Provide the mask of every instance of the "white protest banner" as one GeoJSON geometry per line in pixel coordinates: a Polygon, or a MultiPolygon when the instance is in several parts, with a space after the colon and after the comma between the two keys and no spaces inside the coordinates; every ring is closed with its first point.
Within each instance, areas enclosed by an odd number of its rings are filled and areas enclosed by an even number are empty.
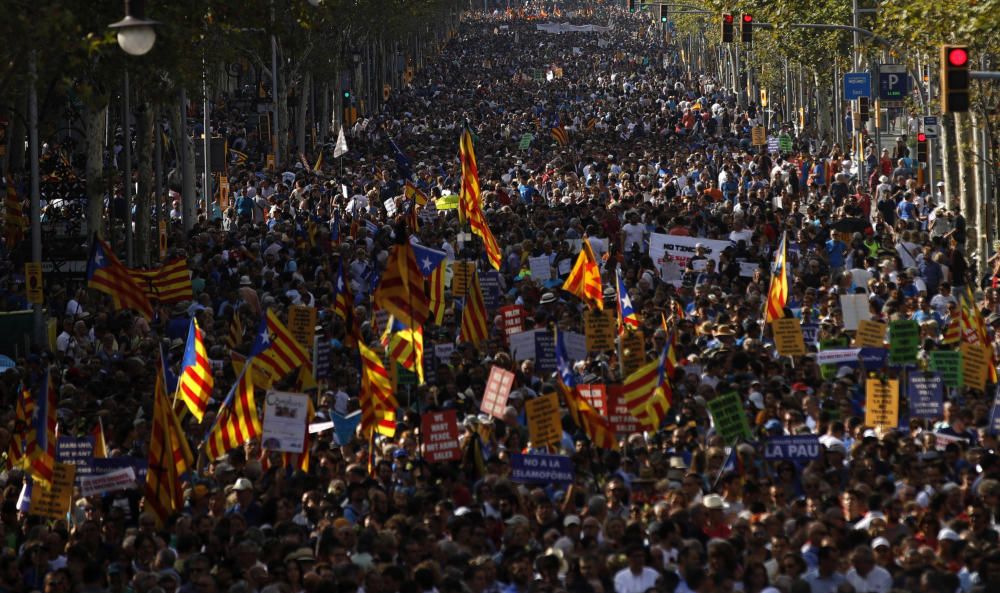
{"type": "Polygon", "coordinates": [[[314,434],[324,432],[328,430],[333,429],[335,425],[333,421],[325,421],[323,422],[313,423],[308,426],[309,434],[314,434]]]}
{"type": "Polygon", "coordinates": [[[266,394],[263,426],[262,447],[271,451],[275,451],[298,453],[302,453],[306,427],[306,418],[308,407],[308,398],[306,394],[275,391],[271,390],[266,394]]]}
{"type": "Polygon", "coordinates": [[[539,330],[531,330],[513,334],[509,336],[509,341],[511,354],[515,361],[521,361],[535,358],[535,335],[539,330]]]}
{"type": "Polygon", "coordinates": [[[871,319],[871,314],[869,304],[869,297],[864,294],[852,294],[850,295],[840,295],[840,301],[844,323],[844,329],[850,331],[856,331],[858,328],[858,322],[863,319],[871,319]]]}
{"type": "Polygon", "coordinates": [[[829,365],[842,365],[849,364],[856,365],[858,357],[860,356],[861,348],[852,348],[854,349],[826,350],[817,353],[816,358],[816,363],[820,365],[828,364],[829,365]]]}
{"type": "Polygon", "coordinates": [[[536,257],[529,257],[529,266],[532,278],[535,281],[545,281],[551,279],[551,268],[548,256],[543,255],[536,257]]]}
{"type": "Polygon", "coordinates": [[[757,262],[746,262],[744,261],[739,263],[740,267],[740,277],[748,277],[752,278],[757,270],[760,266],[757,262]]]}
{"type": "Polygon", "coordinates": [[[388,198],[382,203],[389,217],[390,216],[394,216],[396,213],[396,206],[394,198],[388,198]]]}
{"type": "Polygon", "coordinates": [[[134,488],[136,484],[136,477],[133,467],[125,467],[105,474],[88,476],[81,479],[80,484],[81,496],[88,497],[125,489],[134,488]]]}
{"type": "Polygon", "coordinates": [[[681,268],[686,267],[687,263],[695,254],[695,246],[699,244],[703,245],[705,256],[715,261],[718,266],[721,253],[727,247],[731,246],[731,242],[726,240],[714,240],[704,238],[651,233],[649,243],[649,255],[658,269],[662,270],[665,262],[670,261],[677,263],[681,268]]]}
{"type": "Polygon", "coordinates": [[[572,360],[585,360],[587,356],[586,338],[584,334],[564,330],[563,335],[567,352],[567,356],[572,360]]]}

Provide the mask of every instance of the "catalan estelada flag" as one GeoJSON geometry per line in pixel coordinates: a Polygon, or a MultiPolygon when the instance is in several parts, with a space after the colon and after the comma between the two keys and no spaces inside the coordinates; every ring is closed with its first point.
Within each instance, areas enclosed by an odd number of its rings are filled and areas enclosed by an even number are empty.
{"type": "Polygon", "coordinates": [[[448,264],[445,260],[441,265],[435,268],[428,281],[429,287],[429,311],[430,319],[434,324],[439,326],[443,323],[443,319],[446,307],[445,296],[445,280],[448,264]]]}
{"type": "MultiPolygon", "coordinates": [[[[309,357],[307,353],[273,311],[269,309],[258,327],[250,354],[256,367],[270,378],[268,384],[258,386],[265,389],[286,376],[299,367],[309,362],[309,357]]],[[[261,377],[257,374],[255,380],[261,377]]]]}
{"type": "Polygon", "coordinates": [[[626,329],[634,330],[639,328],[639,321],[633,306],[619,269],[616,272],[617,304],[618,304],[619,329],[619,334],[624,334],[626,329]]]}
{"type": "Polygon", "coordinates": [[[191,277],[186,258],[175,260],[159,268],[151,270],[144,270],[128,269],[129,273],[145,293],[148,300],[162,303],[173,303],[193,300],[193,290],[191,277]]]}
{"type": "Polygon", "coordinates": [[[86,274],[89,287],[111,296],[117,309],[131,308],[143,315],[147,320],[152,319],[153,313],[152,307],[144,290],[129,273],[127,269],[114,254],[109,245],[95,236],[92,247],[86,274]]]}
{"type": "Polygon", "coordinates": [[[502,253],[497,242],[488,225],[483,212],[478,174],[478,168],[475,155],[471,130],[466,125],[460,138],[459,152],[462,168],[462,183],[459,200],[459,217],[469,222],[471,231],[482,239],[487,258],[494,269],[499,270],[502,260],[502,253]]]}
{"type": "Polygon", "coordinates": [[[471,279],[463,310],[459,337],[460,341],[474,344],[477,348],[488,338],[489,326],[485,303],[479,280],[478,270],[475,270],[471,279]]]}
{"type": "Polygon", "coordinates": [[[354,299],[350,288],[349,279],[346,273],[343,260],[341,260],[338,265],[335,283],[335,297],[333,308],[333,312],[344,320],[349,326],[354,314],[354,299]]]}
{"type": "Polygon", "coordinates": [[[784,316],[784,309],[788,296],[788,281],[786,259],[786,235],[783,233],[772,271],[771,281],[766,304],[765,315],[765,324],[784,316]]]}
{"type": "Polygon", "coordinates": [[[558,375],[557,384],[572,419],[597,448],[617,450],[618,444],[614,429],[610,423],[609,419],[599,414],[580,394],[576,387],[575,382],[562,333],[557,330],[555,342],[556,358],[558,375]]]}
{"type": "Polygon", "coordinates": [[[581,299],[585,303],[597,309],[603,310],[603,293],[599,268],[588,239],[584,237],[581,251],[574,265],[562,286],[563,290],[567,291],[581,299]]]}
{"type": "Polygon", "coordinates": [[[183,431],[167,396],[162,361],[157,369],[157,378],[154,393],[154,406],[148,451],[148,470],[144,488],[145,508],[152,512],[160,526],[165,525],[169,517],[183,507],[183,495],[181,486],[182,476],[193,464],[193,456],[183,431]]]}
{"type": "Polygon", "coordinates": [[[424,325],[429,315],[429,300],[424,290],[422,272],[416,260],[412,246],[405,238],[403,243],[394,245],[387,260],[386,266],[373,298],[375,305],[391,314],[406,327],[414,327],[424,325]]]}
{"type": "Polygon", "coordinates": [[[29,473],[33,481],[44,489],[50,489],[54,477],[56,446],[56,433],[57,419],[56,415],[57,401],[55,389],[50,377],[47,373],[34,397],[34,407],[31,419],[31,427],[27,441],[26,449],[29,462],[29,473]]]}
{"type": "Polygon", "coordinates": [[[569,142],[569,134],[561,122],[560,122],[551,128],[551,137],[561,146],[566,146],[569,142]]]}
{"type": "Polygon", "coordinates": [[[254,385],[250,368],[258,363],[257,359],[250,359],[219,410],[215,423],[209,434],[205,444],[206,453],[211,461],[220,458],[230,450],[243,444],[261,434],[261,425],[254,397],[254,385]]]}
{"type": "Polygon", "coordinates": [[[23,382],[18,391],[19,395],[15,407],[15,421],[8,450],[8,462],[9,468],[27,469],[29,460],[27,456],[27,440],[30,430],[29,420],[33,418],[34,410],[34,403],[31,391],[23,382]]]}
{"type": "Polygon", "coordinates": [[[182,361],[177,390],[177,394],[180,400],[184,402],[194,417],[201,422],[212,394],[214,380],[203,338],[202,332],[195,319],[191,319],[186,347],[182,361]]]}
{"type": "Polygon", "coordinates": [[[370,349],[359,341],[358,345],[361,356],[361,388],[359,397],[362,413],[361,428],[363,434],[367,439],[376,433],[392,438],[395,433],[395,415],[398,404],[394,395],[390,378],[381,359],[370,349]]]}

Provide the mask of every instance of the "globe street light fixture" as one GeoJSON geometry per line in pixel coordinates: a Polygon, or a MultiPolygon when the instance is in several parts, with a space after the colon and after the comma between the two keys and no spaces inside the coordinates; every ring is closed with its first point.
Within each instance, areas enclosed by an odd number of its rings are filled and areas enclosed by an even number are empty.
{"type": "Polygon", "coordinates": [[[139,56],[146,54],[152,49],[156,39],[156,33],[153,27],[157,22],[145,19],[144,11],[144,0],[125,0],[125,17],[121,20],[108,26],[116,30],[118,44],[128,55],[139,56]]]}

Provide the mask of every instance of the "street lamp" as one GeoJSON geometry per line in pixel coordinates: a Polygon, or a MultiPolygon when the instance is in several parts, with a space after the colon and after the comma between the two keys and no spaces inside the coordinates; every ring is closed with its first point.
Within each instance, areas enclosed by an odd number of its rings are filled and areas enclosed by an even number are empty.
{"type": "Polygon", "coordinates": [[[156,33],[153,27],[157,22],[145,19],[144,10],[144,0],[124,0],[125,12],[125,17],[121,20],[108,26],[116,30],[118,43],[122,50],[130,55],[139,56],[146,54],[152,49],[156,39],[156,33]]]}

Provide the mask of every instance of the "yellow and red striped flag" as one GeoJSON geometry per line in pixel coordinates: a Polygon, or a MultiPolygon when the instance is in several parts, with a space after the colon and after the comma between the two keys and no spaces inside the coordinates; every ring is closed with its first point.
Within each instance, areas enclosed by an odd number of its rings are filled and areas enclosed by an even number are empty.
{"type": "Polygon", "coordinates": [[[673,393],[665,376],[665,365],[666,353],[664,352],[658,359],[643,366],[627,377],[624,382],[623,395],[625,403],[630,413],[639,420],[648,431],[656,431],[670,408],[673,393]]]}
{"type": "MultiPolygon", "coordinates": [[[[269,379],[256,386],[266,389],[299,367],[309,362],[309,356],[303,346],[299,344],[273,311],[269,309],[259,325],[250,354],[256,368],[263,372],[269,379]]],[[[259,373],[253,380],[257,381],[262,377],[259,373]]]]}
{"type": "Polygon", "coordinates": [[[484,299],[479,281],[478,270],[475,270],[469,285],[469,290],[465,300],[465,305],[463,309],[460,333],[460,341],[471,343],[477,347],[488,339],[489,327],[484,299]]]}
{"type": "Polygon", "coordinates": [[[243,343],[244,331],[241,319],[238,311],[234,309],[232,318],[229,325],[229,331],[227,337],[227,345],[231,351],[240,347],[243,343]]]}
{"type": "Polygon", "coordinates": [[[773,320],[783,318],[785,305],[788,297],[788,281],[786,259],[786,235],[783,233],[772,272],[771,281],[765,311],[765,323],[769,323],[773,320]]]}
{"type": "Polygon", "coordinates": [[[24,239],[28,225],[28,219],[24,212],[23,204],[17,193],[13,183],[8,178],[6,188],[5,211],[5,236],[7,243],[8,249],[11,249],[24,239]]]}
{"type": "Polygon", "coordinates": [[[424,278],[418,265],[411,244],[407,241],[392,247],[382,278],[374,294],[374,304],[392,315],[406,327],[414,327],[424,325],[429,315],[429,300],[424,290],[423,282],[424,278]]]}
{"type": "Polygon", "coordinates": [[[962,332],[960,315],[953,315],[949,317],[948,322],[943,333],[942,342],[944,344],[956,344],[960,342],[962,338],[962,332]]]}
{"type": "Polygon", "coordinates": [[[434,270],[431,274],[428,281],[429,285],[429,311],[430,319],[434,324],[439,326],[442,324],[446,306],[445,297],[445,279],[449,263],[446,259],[438,266],[434,270]]]}
{"type": "Polygon", "coordinates": [[[148,270],[129,269],[128,273],[143,290],[147,298],[162,303],[174,303],[193,300],[193,290],[190,272],[186,258],[175,260],[159,268],[148,270]]]}
{"type": "Polygon", "coordinates": [[[995,351],[989,341],[982,312],[976,303],[971,286],[966,286],[965,294],[959,297],[961,309],[962,340],[967,343],[987,346],[991,354],[987,377],[990,383],[997,383],[998,378],[996,363],[995,351]]]}
{"type": "Polygon", "coordinates": [[[183,505],[181,477],[193,464],[193,456],[183,431],[167,397],[162,362],[157,369],[157,377],[154,398],[154,407],[148,454],[148,470],[144,488],[145,508],[153,513],[159,526],[164,526],[171,515],[181,509],[183,505]]]}
{"type": "Polygon", "coordinates": [[[152,306],[143,289],[130,274],[128,270],[114,254],[109,245],[95,236],[88,264],[86,275],[89,287],[111,296],[117,309],[131,308],[143,315],[147,320],[151,320],[153,315],[152,306]]]}
{"type": "Polygon", "coordinates": [[[371,437],[375,433],[392,438],[395,434],[395,416],[398,403],[393,393],[391,381],[383,363],[376,353],[359,341],[358,345],[361,356],[362,367],[361,386],[359,397],[362,413],[361,426],[362,434],[367,437],[371,437]]]}
{"type": "Polygon", "coordinates": [[[561,146],[566,146],[569,142],[569,134],[561,122],[551,128],[551,137],[561,146]]]}
{"type": "Polygon", "coordinates": [[[396,361],[406,369],[417,374],[419,384],[424,384],[423,357],[424,352],[423,331],[422,327],[407,328],[394,319],[390,319],[387,329],[389,336],[387,342],[391,359],[396,361]]]}
{"type": "Polygon", "coordinates": [[[254,358],[249,361],[220,408],[218,415],[205,443],[205,450],[210,460],[218,459],[234,448],[240,446],[261,434],[261,425],[254,397],[254,385],[250,368],[260,363],[254,358]]]}
{"type": "Polygon", "coordinates": [[[27,439],[31,429],[29,422],[34,413],[34,403],[32,393],[24,383],[19,387],[19,394],[15,408],[15,421],[8,450],[8,464],[10,468],[26,469],[30,465],[27,453],[27,439]]]}
{"type": "Polygon", "coordinates": [[[496,240],[486,221],[482,207],[480,186],[478,180],[478,167],[475,156],[471,131],[466,126],[460,138],[459,153],[462,169],[462,183],[459,200],[459,214],[460,218],[467,220],[473,233],[480,237],[483,242],[487,257],[494,269],[499,270],[502,262],[502,253],[496,240]]]}
{"type": "Polygon", "coordinates": [[[609,418],[600,415],[580,394],[576,387],[576,382],[572,371],[563,333],[557,330],[555,337],[555,347],[557,370],[558,374],[557,385],[573,421],[581,428],[594,445],[600,448],[618,450],[618,444],[614,429],[611,424],[609,418]]]}
{"type": "Polygon", "coordinates": [[[177,394],[186,405],[194,417],[201,422],[212,394],[214,379],[203,340],[203,334],[195,319],[191,319],[186,347],[178,379],[177,394]]]}
{"type": "Polygon", "coordinates": [[[567,291],[581,299],[585,303],[597,309],[603,310],[603,293],[599,268],[588,239],[584,237],[581,251],[574,265],[562,286],[563,290],[567,291]]]}
{"type": "Polygon", "coordinates": [[[418,205],[423,206],[427,204],[428,199],[425,193],[418,188],[410,179],[405,181],[404,188],[404,196],[418,205]]]}
{"type": "Polygon", "coordinates": [[[40,485],[44,490],[51,487],[54,474],[56,447],[56,437],[57,419],[56,414],[57,402],[56,393],[49,374],[47,374],[39,387],[40,393],[34,394],[34,409],[30,419],[31,423],[26,444],[26,450],[29,466],[28,470],[34,482],[40,485]]]}
{"type": "Polygon", "coordinates": [[[98,416],[97,421],[91,431],[91,435],[94,440],[93,457],[98,459],[103,458],[107,458],[107,448],[102,419],[98,416]]]}

